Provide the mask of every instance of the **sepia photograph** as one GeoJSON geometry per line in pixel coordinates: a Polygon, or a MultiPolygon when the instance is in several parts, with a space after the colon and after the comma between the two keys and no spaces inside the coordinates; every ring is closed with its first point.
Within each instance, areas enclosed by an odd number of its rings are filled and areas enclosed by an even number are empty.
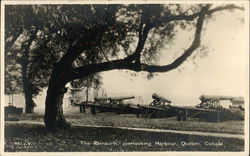
{"type": "Polygon", "coordinates": [[[115,154],[184,155],[207,155],[212,152],[216,155],[249,155],[249,20],[249,1],[232,1],[105,1],[33,1],[3,0],[1,4],[1,149],[1,155],[66,154],[104,154],[108,152],[115,154]]]}

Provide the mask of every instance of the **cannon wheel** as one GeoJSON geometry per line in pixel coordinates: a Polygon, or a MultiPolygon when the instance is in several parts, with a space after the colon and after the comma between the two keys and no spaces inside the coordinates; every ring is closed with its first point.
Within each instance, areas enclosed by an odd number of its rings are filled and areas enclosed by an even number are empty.
{"type": "Polygon", "coordinates": [[[178,111],[177,116],[177,121],[181,121],[182,115],[181,111],[178,111]]]}
{"type": "Polygon", "coordinates": [[[85,113],[86,112],[85,107],[86,106],[80,105],[80,113],[85,113]]]}
{"type": "Polygon", "coordinates": [[[91,107],[91,111],[92,115],[95,115],[96,114],[96,110],[95,107],[91,107]]]}
{"type": "Polygon", "coordinates": [[[187,120],[186,113],[185,111],[181,110],[179,110],[177,114],[177,121],[186,121],[187,120]]]}

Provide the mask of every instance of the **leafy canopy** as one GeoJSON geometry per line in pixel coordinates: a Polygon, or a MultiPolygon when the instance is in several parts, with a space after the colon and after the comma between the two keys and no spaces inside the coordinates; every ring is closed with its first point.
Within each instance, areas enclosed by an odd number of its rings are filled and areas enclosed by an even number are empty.
{"type": "MultiPolygon", "coordinates": [[[[243,10],[242,7],[229,4],[225,5],[195,4],[190,5],[184,4],[170,4],[166,5],[156,4],[120,5],[116,4],[108,5],[102,5],[96,4],[94,5],[24,5],[6,6],[6,12],[9,12],[6,16],[6,43],[14,40],[18,33],[23,32],[24,29],[30,31],[36,30],[41,33],[34,42],[38,47],[34,54],[39,63],[32,66],[39,68],[49,69],[49,74],[54,66],[59,66],[64,79],[67,82],[87,76],[98,72],[115,69],[127,69],[136,71],[159,72],[165,72],[174,69],[184,62],[200,45],[200,40],[201,32],[204,21],[212,16],[216,12],[226,10],[238,9],[243,10]],[[171,44],[180,29],[195,29],[194,40],[189,47],[183,51],[182,55],[175,60],[170,64],[162,66],[156,65],[160,58],[160,52],[163,47],[171,44]]],[[[151,77],[152,73],[148,76],[151,77]]]]}

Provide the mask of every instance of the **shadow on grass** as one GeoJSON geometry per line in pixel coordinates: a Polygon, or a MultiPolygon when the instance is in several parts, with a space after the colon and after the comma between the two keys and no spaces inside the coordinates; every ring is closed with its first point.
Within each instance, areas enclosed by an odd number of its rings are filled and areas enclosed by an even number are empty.
{"type": "Polygon", "coordinates": [[[107,151],[180,151],[244,151],[244,140],[238,139],[222,138],[179,134],[169,133],[146,132],[130,130],[126,130],[111,128],[104,128],[78,127],[74,126],[67,129],[63,129],[53,132],[48,131],[43,125],[25,124],[10,124],[5,124],[5,152],[41,152],[45,151],[50,152],[74,152],[107,151]]]}
{"type": "MultiPolygon", "coordinates": [[[[72,111],[64,114],[68,121],[76,125],[91,125],[106,126],[125,127],[148,128],[157,129],[180,130],[192,131],[211,132],[221,133],[240,134],[244,134],[244,121],[234,120],[236,121],[215,122],[217,123],[211,122],[207,122],[201,121],[195,118],[189,118],[184,122],[176,121],[176,117],[170,118],[152,119],[140,117],[138,118],[134,115],[128,114],[130,115],[124,114],[118,115],[114,113],[99,113],[95,115],[88,113],[79,113],[77,112],[73,113],[72,111]]],[[[44,122],[43,118],[43,114],[23,114],[20,119],[20,121],[24,120],[25,121],[31,121],[44,122]]]]}

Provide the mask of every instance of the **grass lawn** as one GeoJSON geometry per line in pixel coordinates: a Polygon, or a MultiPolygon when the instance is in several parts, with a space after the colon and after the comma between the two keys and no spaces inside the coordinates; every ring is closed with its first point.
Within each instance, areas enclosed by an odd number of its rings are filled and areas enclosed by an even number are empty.
{"type": "Polygon", "coordinates": [[[100,128],[82,127],[74,126],[68,129],[62,129],[56,132],[50,132],[42,125],[18,123],[5,123],[5,152],[41,152],[45,151],[49,152],[68,151],[66,152],[109,151],[244,151],[244,140],[240,139],[236,139],[213,137],[189,135],[169,133],[144,132],[140,131],[126,130],[111,128],[100,128]]]}
{"type": "MultiPolygon", "coordinates": [[[[176,121],[176,118],[167,118],[157,119],[147,118],[141,117],[137,118],[136,115],[131,115],[123,114],[119,115],[112,113],[98,113],[95,115],[90,114],[90,112],[84,113],[79,113],[78,107],[75,107],[65,111],[65,116],[68,121],[77,125],[95,125],[104,126],[125,127],[148,128],[162,129],[179,130],[195,131],[212,132],[223,133],[240,134],[244,134],[244,121],[231,121],[217,122],[219,123],[201,121],[197,119],[188,118],[188,120],[184,122],[182,121],[176,121]]],[[[23,120],[36,121],[43,122],[43,113],[37,113],[28,115],[23,114],[19,120],[23,120]]]]}
{"type": "MultiPolygon", "coordinates": [[[[190,131],[196,131],[239,134],[244,134],[244,121],[228,121],[215,123],[202,121],[189,118],[188,121],[176,121],[176,118],[171,118],[153,119],[140,117],[138,118],[134,115],[129,115],[123,114],[119,115],[112,113],[98,113],[95,115],[90,114],[90,112],[80,113],[77,107],[75,107],[65,111],[66,120],[78,126],[73,126],[68,129],[63,129],[54,133],[47,131],[43,125],[23,123],[5,123],[5,152],[15,152],[19,151],[23,152],[62,151],[76,152],[89,151],[244,151],[244,139],[238,139],[214,137],[181,134],[137,131],[131,130],[108,128],[81,127],[81,125],[92,125],[120,127],[150,128],[155,129],[185,130],[190,131]]],[[[34,121],[43,122],[43,113],[27,114],[22,114],[18,120],[25,121],[34,121]]]]}

